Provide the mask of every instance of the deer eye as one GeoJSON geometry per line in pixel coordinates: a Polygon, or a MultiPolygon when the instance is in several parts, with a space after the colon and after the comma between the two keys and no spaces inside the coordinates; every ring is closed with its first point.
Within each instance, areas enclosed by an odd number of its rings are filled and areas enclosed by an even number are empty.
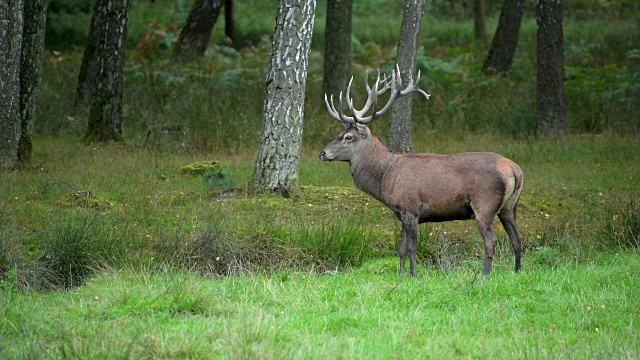
{"type": "Polygon", "coordinates": [[[353,139],[353,135],[349,134],[346,134],[344,137],[345,140],[348,141],[352,141],[353,139]]]}

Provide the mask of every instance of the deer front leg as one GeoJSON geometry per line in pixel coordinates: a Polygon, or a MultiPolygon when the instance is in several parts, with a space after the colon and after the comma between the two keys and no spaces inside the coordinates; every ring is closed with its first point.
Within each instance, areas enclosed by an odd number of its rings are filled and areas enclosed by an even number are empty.
{"type": "Polygon", "coordinates": [[[402,240],[399,251],[400,263],[400,275],[404,274],[405,270],[406,257],[409,255],[410,265],[410,273],[413,278],[417,276],[416,266],[417,250],[418,223],[417,218],[412,214],[404,213],[401,215],[402,229],[402,240]]]}

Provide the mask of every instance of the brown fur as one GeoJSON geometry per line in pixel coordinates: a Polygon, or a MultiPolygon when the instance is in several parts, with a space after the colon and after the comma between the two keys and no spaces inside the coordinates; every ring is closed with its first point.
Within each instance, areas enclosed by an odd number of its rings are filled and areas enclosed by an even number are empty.
{"type": "Polygon", "coordinates": [[[391,152],[365,125],[354,123],[346,126],[344,131],[320,153],[320,159],[326,161],[336,160],[349,162],[352,175],[355,184],[390,208],[402,223],[402,241],[399,252],[400,262],[400,273],[404,273],[407,254],[409,256],[411,276],[416,276],[416,249],[419,223],[458,220],[475,219],[485,243],[484,275],[489,275],[496,243],[493,219],[498,216],[510,238],[515,253],[516,271],[520,270],[522,238],[516,224],[516,210],[523,183],[523,174],[519,166],[510,160],[494,153],[473,152],[448,155],[428,154],[402,155],[391,152]]]}

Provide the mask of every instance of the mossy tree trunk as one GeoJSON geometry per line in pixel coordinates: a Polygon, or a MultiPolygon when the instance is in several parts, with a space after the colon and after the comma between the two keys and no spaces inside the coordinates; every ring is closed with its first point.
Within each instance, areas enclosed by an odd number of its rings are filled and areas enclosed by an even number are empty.
{"type": "Polygon", "coordinates": [[[351,75],[351,60],[352,50],[351,46],[352,26],[352,0],[327,0],[327,9],[325,33],[325,49],[324,64],[323,91],[328,97],[332,95],[337,98],[341,91],[345,92],[351,75]]]}
{"type": "Polygon", "coordinates": [[[87,132],[82,140],[86,142],[95,142],[118,141],[123,140],[122,132],[123,116],[122,112],[123,84],[123,71],[125,59],[126,41],[128,22],[128,0],[97,0],[95,10],[99,13],[93,16],[98,16],[104,19],[103,27],[100,31],[100,36],[96,53],[96,82],[92,97],[87,132]]]}
{"type": "Polygon", "coordinates": [[[192,6],[184,26],[181,31],[174,48],[174,57],[181,61],[190,61],[204,54],[206,50],[213,28],[219,16],[224,0],[195,0],[192,6]]]}
{"type": "Polygon", "coordinates": [[[563,12],[561,0],[538,0],[537,11],[537,22],[538,26],[537,37],[537,91],[536,112],[538,120],[538,136],[554,137],[566,135],[566,117],[564,83],[563,26],[563,12]]]}
{"type": "Polygon", "coordinates": [[[299,167],[302,138],[305,93],[308,59],[311,44],[316,4],[315,0],[281,0],[278,9],[272,47],[270,66],[266,81],[266,91],[261,140],[250,186],[254,192],[277,192],[286,197],[295,196],[299,193],[298,171],[299,167]]]}
{"type": "MultiPolygon", "coordinates": [[[[402,78],[403,84],[407,84],[409,80],[409,75],[413,73],[417,63],[417,54],[420,36],[420,32],[424,10],[425,0],[406,0],[398,49],[396,63],[400,70],[402,78]]],[[[411,139],[412,123],[411,119],[412,109],[412,96],[406,96],[398,99],[393,106],[391,112],[391,118],[387,141],[390,149],[395,152],[402,153],[412,153],[412,143],[411,139]]]]}
{"type": "Polygon", "coordinates": [[[508,72],[512,64],[518,41],[519,31],[525,8],[525,0],[504,0],[497,28],[486,60],[483,66],[483,72],[487,75],[503,74],[508,72]]]}

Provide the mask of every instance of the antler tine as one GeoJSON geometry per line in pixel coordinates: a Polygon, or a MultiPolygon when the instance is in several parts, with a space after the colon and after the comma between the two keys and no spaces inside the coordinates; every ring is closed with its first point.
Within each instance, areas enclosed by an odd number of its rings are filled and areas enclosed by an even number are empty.
{"type": "Polygon", "coordinates": [[[353,79],[353,76],[352,76],[348,84],[346,92],[346,99],[347,105],[352,112],[352,116],[353,114],[353,100],[351,97],[350,92],[353,79]]]}
{"type": "Polygon", "coordinates": [[[390,75],[383,74],[382,79],[379,69],[373,89],[368,82],[368,72],[366,73],[365,82],[366,90],[368,95],[367,100],[364,106],[361,110],[356,110],[353,105],[353,99],[350,92],[353,80],[352,76],[346,89],[345,100],[348,108],[353,116],[348,116],[343,113],[343,103],[342,92],[340,92],[338,109],[336,109],[332,94],[329,100],[325,93],[325,101],[329,114],[334,118],[342,123],[346,126],[352,124],[367,124],[389,111],[398,97],[406,96],[416,91],[429,99],[430,95],[419,88],[420,71],[418,71],[417,79],[414,81],[411,73],[409,73],[409,80],[406,88],[402,89],[403,82],[400,70],[398,65],[394,68],[390,75]],[[390,97],[385,105],[378,112],[378,97],[388,92],[391,91],[390,97]],[[365,115],[373,105],[373,110],[371,115],[365,117],[365,115]]]}
{"type": "MultiPolygon", "coordinates": [[[[378,73],[377,78],[375,84],[375,91],[374,95],[372,102],[372,106],[373,106],[371,118],[370,122],[374,120],[376,116],[377,106],[378,95],[384,94],[389,89],[386,85],[386,81],[384,87],[379,92],[380,78],[380,72],[378,69],[378,73]]],[[[364,120],[365,119],[360,119],[361,124],[364,120]]],[[[386,75],[385,78],[386,79],[386,75]]]]}
{"type": "MultiPolygon", "coordinates": [[[[352,124],[356,122],[356,120],[352,117],[351,117],[344,115],[343,111],[342,92],[340,92],[340,98],[338,114],[339,114],[340,120],[343,124],[352,124]]],[[[348,99],[348,96],[347,95],[344,97],[348,99]]]]}
{"type": "Polygon", "coordinates": [[[427,93],[418,87],[420,78],[420,69],[417,74],[417,78],[414,83],[411,72],[410,74],[409,72],[409,85],[405,89],[401,91],[400,95],[402,96],[407,95],[414,92],[417,92],[423,95],[428,99],[430,98],[430,94],[427,93]]]}
{"type": "MultiPolygon", "coordinates": [[[[397,77],[397,84],[401,89],[402,85],[402,78],[400,69],[398,64],[396,64],[396,68],[394,74],[397,74],[396,79],[397,77]]],[[[411,74],[411,71],[409,71],[409,74],[411,74]]]]}
{"type": "Polygon", "coordinates": [[[336,109],[333,98],[333,93],[330,97],[330,102],[327,98],[327,96],[325,93],[325,101],[329,114],[335,119],[344,124],[350,124],[354,123],[353,118],[346,116],[342,114],[342,93],[341,91],[339,96],[340,100],[339,105],[339,110],[336,109]]]}
{"type": "MultiPolygon", "coordinates": [[[[368,78],[368,71],[366,74],[365,79],[365,83],[367,94],[367,100],[365,104],[361,110],[355,110],[353,106],[353,102],[351,98],[349,103],[348,103],[350,111],[352,112],[354,120],[360,124],[364,117],[369,111],[372,105],[376,104],[377,108],[377,100],[378,96],[385,94],[390,88],[388,82],[388,76],[385,75],[381,81],[381,74],[379,69],[377,75],[373,88],[369,85],[368,78]]],[[[368,118],[363,119],[367,120],[368,118]]]]}
{"type": "Polygon", "coordinates": [[[338,120],[340,119],[333,103],[333,95],[331,95],[331,99],[329,103],[329,101],[326,92],[324,96],[324,97],[327,110],[332,117],[338,120]]]}
{"type": "MultiPolygon", "coordinates": [[[[365,84],[367,93],[370,93],[372,89],[370,87],[368,81],[368,70],[365,70],[365,84]]],[[[378,72],[379,74],[379,69],[378,72]]]]}
{"type": "Polygon", "coordinates": [[[379,74],[380,75],[379,69],[378,71],[379,75],[378,75],[379,82],[381,87],[377,88],[376,91],[378,96],[382,95],[389,91],[391,88],[389,81],[390,76],[386,74],[382,74],[384,78],[380,79],[379,74]]]}

